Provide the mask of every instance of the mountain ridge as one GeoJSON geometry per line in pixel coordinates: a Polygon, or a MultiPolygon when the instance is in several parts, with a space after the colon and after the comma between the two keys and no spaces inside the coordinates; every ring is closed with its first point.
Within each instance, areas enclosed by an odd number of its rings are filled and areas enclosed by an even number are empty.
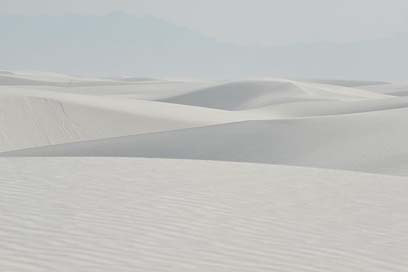
{"type": "Polygon", "coordinates": [[[141,17],[119,12],[101,16],[70,15],[54,16],[0,16],[0,35],[3,39],[0,45],[1,70],[12,70],[27,69],[86,75],[113,76],[129,74],[145,77],[182,77],[225,79],[233,79],[251,76],[265,76],[303,78],[378,80],[406,80],[404,71],[408,69],[408,56],[404,53],[408,43],[408,35],[404,33],[383,39],[340,44],[334,43],[299,44],[283,46],[242,46],[216,40],[186,27],[176,25],[155,17],[147,16],[141,17]]]}

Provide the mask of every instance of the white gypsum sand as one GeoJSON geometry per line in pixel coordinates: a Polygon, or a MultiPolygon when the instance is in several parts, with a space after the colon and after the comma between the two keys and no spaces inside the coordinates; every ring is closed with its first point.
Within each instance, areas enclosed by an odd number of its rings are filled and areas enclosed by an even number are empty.
{"type": "Polygon", "coordinates": [[[319,169],[224,162],[123,158],[1,158],[0,163],[1,180],[0,217],[0,271],[249,271],[404,271],[408,265],[407,253],[408,199],[408,178],[319,169]]]}
{"type": "Polygon", "coordinates": [[[295,165],[360,171],[404,175],[408,175],[408,155],[405,145],[408,134],[407,108],[389,110],[364,113],[317,117],[313,118],[239,122],[219,125],[170,131],[75,143],[20,150],[2,154],[9,156],[95,156],[176,158],[252,162],[295,165]]]}
{"type": "Polygon", "coordinates": [[[336,80],[249,79],[230,82],[158,79],[131,77],[103,78],[84,78],[51,73],[0,71],[0,271],[290,271],[337,271],[404,271],[408,269],[407,252],[408,200],[408,102],[403,83],[336,80]]]}

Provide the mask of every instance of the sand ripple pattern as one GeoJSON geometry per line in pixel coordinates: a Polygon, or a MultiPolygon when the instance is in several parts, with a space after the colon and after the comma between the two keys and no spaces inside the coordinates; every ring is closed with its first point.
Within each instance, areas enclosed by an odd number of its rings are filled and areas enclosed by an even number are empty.
{"type": "Polygon", "coordinates": [[[408,179],[351,172],[254,164],[177,160],[121,158],[1,158],[0,163],[0,271],[256,271],[368,271],[408,271],[408,231],[408,179]]]}

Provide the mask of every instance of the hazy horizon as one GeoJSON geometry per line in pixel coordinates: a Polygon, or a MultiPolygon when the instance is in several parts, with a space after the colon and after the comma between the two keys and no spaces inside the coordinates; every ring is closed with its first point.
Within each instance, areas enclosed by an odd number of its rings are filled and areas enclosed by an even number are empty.
{"type": "Polygon", "coordinates": [[[180,26],[184,26],[221,41],[244,45],[259,45],[264,46],[321,42],[333,42],[338,43],[377,39],[391,36],[397,33],[404,32],[408,29],[408,2],[400,0],[383,1],[355,0],[336,1],[318,0],[307,1],[287,0],[259,0],[251,1],[211,0],[198,3],[194,1],[182,0],[165,1],[161,0],[141,0],[131,1],[123,0],[115,1],[111,0],[61,1],[42,0],[38,1],[18,0],[0,0],[1,9],[0,14],[51,15],[61,15],[70,13],[88,15],[101,15],[119,11],[139,16],[150,15],[180,26]]]}
{"type": "Polygon", "coordinates": [[[106,0],[100,1],[56,1],[42,0],[33,2],[25,0],[0,0],[0,36],[5,37],[0,45],[1,70],[36,70],[75,74],[102,76],[132,75],[143,77],[217,79],[230,79],[270,77],[373,80],[388,81],[405,81],[408,62],[405,52],[408,45],[408,1],[331,1],[315,0],[304,2],[291,0],[287,1],[276,0],[234,1],[229,0],[197,2],[182,0],[119,1],[106,0]]]}

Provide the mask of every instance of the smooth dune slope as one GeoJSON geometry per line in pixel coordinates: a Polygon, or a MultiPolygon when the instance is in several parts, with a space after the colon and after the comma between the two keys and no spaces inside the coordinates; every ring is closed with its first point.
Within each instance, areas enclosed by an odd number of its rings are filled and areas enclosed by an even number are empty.
{"type": "Polygon", "coordinates": [[[408,96],[408,83],[390,83],[392,84],[379,85],[375,85],[363,86],[362,88],[369,91],[374,92],[381,93],[394,96],[408,96]]]}
{"type": "Polygon", "coordinates": [[[360,87],[369,86],[382,85],[389,84],[388,82],[380,81],[374,81],[354,80],[342,80],[318,79],[312,80],[308,79],[310,80],[305,80],[306,82],[310,82],[327,84],[340,86],[349,87],[360,87]]]}
{"type": "Polygon", "coordinates": [[[367,113],[321,117],[279,120],[251,121],[149,134],[138,135],[78,143],[43,147],[0,154],[4,156],[98,156],[176,158],[252,162],[295,165],[360,171],[401,175],[408,175],[408,149],[406,143],[408,136],[408,108],[380,111],[367,113]]]}
{"type": "Polygon", "coordinates": [[[114,85],[110,84],[88,85],[83,84],[78,86],[78,85],[67,84],[59,86],[49,85],[34,85],[26,86],[22,85],[8,86],[0,86],[0,90],[13,87],[27,88],[28,87],[33,90],[45,90],[57,93],[69,93],[90,95],[97,96],[104,96],[146,100],[158,100],[187,93],[199,89],[217,84],[218,83],[203,81],[184,81],[156,80],[154,81],[141,81],[114,85]]]}
{"type": "Polygon", "coordinates": [[[408,108],[408,97],[388,97],[381,99],[370,99],[351,101],[339,101],[333,100],[327,101],[296,101],[292,102],[267,106],[246,111],[248,113],[252,113],[261,116],[274,116],[270,119],[286,119],[308,117],[328,115],[338,115],[358,113],[365,113],[379,111],[408,108]]]}
{"type": "Polygon", "coordinates": [[[228,110],[242,110],[258,108],[276,104],[280,104],[301,101],[338,100],[343,101],[384,98],[387,96],[359,89],[338,86],[313,83],[298,82],[286,80],[263,80],[261,81],[247,81],[226,83],[176,96],[161,100],[172,103],[190,105],[228,110]]]}
{"type": "Polygon", "coordinates": [[[405,271],[408,266],[406,255],[408,248],[408,180],[403,178],[319,169],[218,162],[112,158],[0,158],[0,165],[0,242],[0,270],[17,272],[58,271],[234,271],[337,272],[364,271],[368,272],[405,271]]]}
{"type": "Polygon", "coordinates": [[[43,86],[66,87],[96,86],[111,85],[119,85],[130,84],[125,81],[97,78],[86,78],[66,75],[62,74],[41,72],[13,72],[3,71],[0,75],[0,86],[6,85],[7,86],[43,86]]]}
{"type": "Polygon", "coordinates": [[[0,96],[1,115],[0,124],[0,149],[1,151],[69,142],[133,134],[138,132],[145,132],[153,129],[159,125],[159,130],[169,127],[177,126],[176,122],[170,125],[166,120],[160,120],[118,111],[118,112],[101,108],[94,107],[44,98],[30,97],[0,96]]]}
{"type": "Polygon", "coordinates": [[[230,113],[225,111],[134,99],[134,95],[145,100],[148,96],[161,97],[187,91],[208,83],[196,82],[139,81],[130,85],[115,84],[120,80],[113,81],[108,79],[90,79],[51,73],[27,72],[11,72],[3,71],[0,75],[0,152],[18,149],[40,146],[138,134],[225,123],[258,118],[253,116],[258,113],[230,113]],[[131,99],[125,95],[132,95],[131,99]]]}
{"type": "Polygon", "coordinates": [[[218,110],[169,104],[151,101],[135,100],[61,93],[17,88],[1,88],[0,93],[0,151],[4,151],[39,146],[113,137],[186,128],[244,120],[251,118],[250,114],[236,114],[218,110]]]}
{"type": "Polygon", "coordinates": [[[156,100],[178,95],[211,86],[216,85],[217,82],[208,81],[186,80],[165,80],[146,78],[123,77],[113,78],[88,78],[52,73],[30,72],[20,72],[0,71],[0,93],[6,89],[15,88],[19,86],[27,89],[43,91],[45,90],[57,93],[73,93],[100,96],[117,96],[148,100],[156,100]]]}

